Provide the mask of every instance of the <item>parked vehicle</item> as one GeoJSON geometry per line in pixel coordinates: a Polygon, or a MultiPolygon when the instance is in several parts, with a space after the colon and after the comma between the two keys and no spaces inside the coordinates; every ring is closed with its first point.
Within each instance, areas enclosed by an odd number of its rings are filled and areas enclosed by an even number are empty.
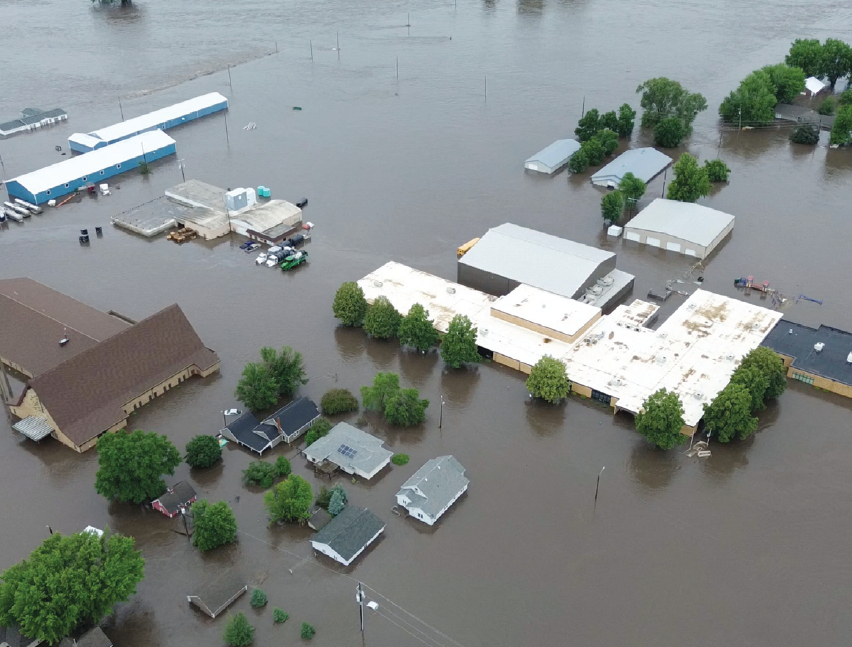
{"type": "Polygon", "coordinates": [[[247,253],[250,253],[261,247],[260,243],[253,242],[243,250],[247,253]]]}
{"type": "Polygon", "coordinates": [[[5,202],[3,203],[6,208],[7,213],[13,211],[25,218],[31,216],[31,212],[27,209],[19,205],[14,204],[10,202],[5,202]]]}
{"type": "Polygon", "coordinates": [[[262,252],[256,257],[255,262],[257,265],[261,265],[265,263],[267,260],[268,256],[266,253],[262,252]]]}
{"type": "Polygon", "coordinates": [[[267,249],[268,253],[276,253],[281,252],[283,248],[280,246],[272,246],[268,251],[267,249]]]}
{"type": "Polygon", "coordinates": [[[0,210],[0,223],[5,222],[6,218],[6,215],[4,210],[0,210]]]}
{"type": "Polygon", "coordinates": [[[302,208],[303,208],[308,204],[308,200],[306,197],[299,200],[299,201],[295,203],[297,207],[302,208]]]}
{"type": "Polygon", "coordinates": [[[296,234],[287,241],[289,246],[294,247],[304,242],[305,238],[304,234],[296,234]]]}
{"type": "Polygon", "coordinates": [[[308,258],[308,251],[300,251],[288,257],[279,265],[283,271],[287,271],[307,262],[308,258]]]}
{"type": "Polygon", "coordinates": [[[23,222],[23,216],[15,211],[7,208],[4,211],[7,217],[19,223],[23,222]]]}
{"type": "Polygon", "coordinates": [[[240,249],[244,250],[248,248],[248,247],[254,243],[250,239],[239,246],[240,249]]]}

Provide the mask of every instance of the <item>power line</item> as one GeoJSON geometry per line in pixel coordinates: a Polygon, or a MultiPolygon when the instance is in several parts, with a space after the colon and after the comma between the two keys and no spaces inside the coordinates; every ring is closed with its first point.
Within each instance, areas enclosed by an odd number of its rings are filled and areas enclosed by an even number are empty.
{"type": "MultiPolygon", "coordinates": [[[[376,610],[376,614],[382,617],[392,624],[393,624],[407,633],[422,643],[430,647],[435,647],[430,643],[428,643],[416,635],[407,630],[402,626],[398,624],[380,612],[376,610]]],[[[434,640],[434,639],[429,638],[439,645],[439,647],[443,647],[443,645],[434,640]]]]}

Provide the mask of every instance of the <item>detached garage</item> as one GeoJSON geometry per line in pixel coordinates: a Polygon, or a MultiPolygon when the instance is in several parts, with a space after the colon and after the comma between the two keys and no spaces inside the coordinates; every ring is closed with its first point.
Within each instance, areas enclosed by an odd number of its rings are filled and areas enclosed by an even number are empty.
{"type": "Polygon", "coordinates": [[[692,203],[688,203],[664,199],[656,199],[625,226],[624,239],[702,259],[709,255],[734,228],[735,217],[726,213],[692,203]]]}

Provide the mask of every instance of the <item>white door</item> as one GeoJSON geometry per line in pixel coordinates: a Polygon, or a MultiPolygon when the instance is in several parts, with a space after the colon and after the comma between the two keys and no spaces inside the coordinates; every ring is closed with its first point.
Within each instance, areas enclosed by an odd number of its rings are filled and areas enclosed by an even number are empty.
{"type": "Polygon", "coordinates": [[[647,245],[655,247],[660,247],[661,242],[660,239],[650,237],[646,237],[646,241],[645,241],[647,245]]]}
{"type": "Polygon", "coordinates": [[[626,231],[624,235],[626,240],[629,240],[637,242],[641,241],[640,240],[640,235],[636,232],[630,231],[626,231]]]}
{"type": "Polygon", "coordinates": [[[688,249],[685,249],[684,253],[689,256],[696,257],[697,255],[695,250],[687,248],[688,249]]]}
{"type": "Polygon", "coordinates": [[[681,252],[681,245],[678,243],[671,242],[667,242],[666,244],[666,248],[668,251],[681,252]]]}

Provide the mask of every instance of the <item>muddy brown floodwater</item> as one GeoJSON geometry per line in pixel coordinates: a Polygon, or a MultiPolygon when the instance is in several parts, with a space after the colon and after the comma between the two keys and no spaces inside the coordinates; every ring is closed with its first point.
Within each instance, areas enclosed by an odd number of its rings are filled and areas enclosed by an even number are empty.
{"type": "MultiPolygon", "coordinates": [[[[0,142],[4,179],[64,159],[53,149],[74,132],[102,127],[128,117],[215,89],[232,100],[227,119],[216,115],[173,132],[188,176],[226,187],[268,185],[276,197],[311,199],[304,216],[316,224],[309,266],[287,274],[254,266],[235,236],[208,244],[147,241],[109,227],[109,216],[156,197],[182,177],[175,158],[156,163],[151,176],[123,175],[111,196],[85,200],[0,230],[0,277],[29,276],[99,308],[141,318],[178,301],[204,340],[223,359],[220,376],[187,382],[137,413],[132,427],[166,433],[179,448],[195,433],[216,433],[242,367],[264,345],[292,345],[305,355],[310,381],[302,392],[316,400],[331,386],[356,390],[380,370],[392,370],[432,402],[423,427],[398,432],[370,418],[371,430],[412,460],[369,483],[346,484],[352,503],[371,508],[388,523],[384,537],[348,570],[311,556],[307,529],[267,528],[260,493],[240,485],[250,455],[228,446],[222,466],[198,474],[181,465],[174,479],[190,478],[206,499],[232,501],[241,531],[237,544],[203,556],[151,509],[106,503],[93,489],[97,452],[78,455],[52,441],[31,445],[0,422],[0,569],[21,560],[47,536],[46,525],[65,533],[106,525],[135,537],[148,563],[138,594],[107,620],[108,632],[123,647],[218,644],[224,620],[211,621],[189,608],[185,596],[221,575],[236,573],[261,586],[292,620],[273,628],[269,609],[258,616],[256,645],[297,644],[302,619],[317,627],[314,645],[473,647],[500,645],[827,645],[848,643],[852,538],[850,402],[797,383],[760,415],[760,430],[748,441],[712,446],[713,457],[702,461],[651,449],[633,430],[631,420],[577,398],[557,407],[529,403],[522,375],[493,365],[447,372],[435,354],[420,357],[337,326],[329,308],[335,289],[392,259],[453,279],[457,245],[506,220],[618,252],[618,267],[637,275],[636,298],[689,267],[681,256],[629,246],[603,235],[598,192],[584,176],[541,178],[523,173],[522,161],[554,139],[571,133],[583,106],[611,110],[626,101],[637,107],[636,86],[649,77],[668,75],[709,99],[685,148],[705,159],[720,155],[733,170],[731,182],[701,202],[737,215],[736,229],[704,270],[706,289],[738,297],[731,279],[748,273],[786,293],[824,299],[824,305],[790,302],[784,314],[800,322],[852,328],[849,284],[852,151],[839,150],[790,146],[787,129],[721,133],[714,112],[720,101],[752,69],[781,60],[794,37],[848,37],[852,11],[845,2],[622,2],[603,0],[412,2],[160,2],[140,0],[128,11],[94,11],[86,0],[15,1],[0,5],[4,34],[2,116],[31,105],[69,110],[70,121],[53,129],[0,142]],[[470,490],[434,529],[397,517],[390,510],[397,487],[428,457],[454,453],[472,479],[470,490]],[[353,594],[359,580],[381,607],[367,616],[363,643],[353,594]],[[77,245],[77,229],[101,225],[106,233],[85,249],[77,245]],[[440,396],[446,398],[443,429],[437,428],[440,396]],[[593,506],[596,475],[604,465],[598,502],[593,506]]],[[[290,449],[295,472],[320,485],[290,449]]],[[[643,205],[664,189],[660,177],[651,183],[643,205]]],[[[235,606],[254,617],[246,596],[235,606]]],[[[649,141],[637,128],[631,146],[649,141]]]]}

